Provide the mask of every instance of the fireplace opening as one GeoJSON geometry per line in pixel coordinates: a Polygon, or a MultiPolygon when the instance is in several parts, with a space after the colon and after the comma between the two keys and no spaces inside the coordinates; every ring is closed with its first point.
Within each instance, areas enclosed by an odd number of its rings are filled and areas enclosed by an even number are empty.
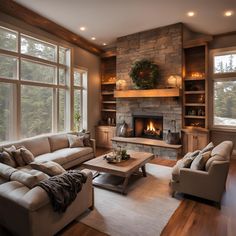
{"type": "Polygon", "coordinates": [[[153,139],[157,139],[162,140],[163,138],[163,117],[161,116],[133,116],[133,131],[134,137],[141,137],[153,139]]]}

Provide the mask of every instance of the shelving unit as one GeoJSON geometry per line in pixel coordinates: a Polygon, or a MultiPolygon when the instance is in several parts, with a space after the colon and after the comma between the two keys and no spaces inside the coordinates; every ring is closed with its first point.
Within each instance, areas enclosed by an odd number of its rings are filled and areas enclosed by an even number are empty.
{"type": "Polygon", "coordinates": [[[116,100],[114,97],[114,91],[116,87],[116,57],[114,56],[110,56],[112,57],[108,57],[102,58],[101,79],[101,109],[101,125],[106,125],[115,126],[116,122],[116,100]]]}
{"type": "Polygon", "coordinates": [[[116,99],[114,96],[114,92],[116,88],[116,57],[114,53],[105,53],[101,60],[101,120],[98,126],[96,126],[95,131],[96,139],[96,143],[98,147],[108,148],[112,148],[112,143],[111,139],[116,135],[116,99]]]}
{"type": "Polygon", "coordinates": [[[199,149],[201,149],[206,146],[209,141],[208,118],[208,54],[208,50],[207,43],[201,41],[200,43],[196,41],[193,45],[193,43],[189,44],[187,42],[184,46],[184,59],[183,82],[183,123],[182,136],[183,150],[183,154],[199,149]]]}
{"type": "Polygon", "coordinates": [[[207,70],[208,66],[207,64],[208,58],[208,52],[207,43],[200,43],[202,44],[189,45],[185,45],[184,50],[184,62],[183,85],[183,128],[208,128],[208,110],[207,101],[208,95],[207,97],[208,74],[207,70]]]}

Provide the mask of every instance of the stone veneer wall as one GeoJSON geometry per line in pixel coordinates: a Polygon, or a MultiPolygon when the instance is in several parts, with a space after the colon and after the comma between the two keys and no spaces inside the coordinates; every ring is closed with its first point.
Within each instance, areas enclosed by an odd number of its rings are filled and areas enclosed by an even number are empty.
{"type": "MultiPolygon", "coordinates": [[[[164,88],[168,87],[167,79],[171,75],[177,75],[181,76],[182,72],[182,23],[172,25],[163,27],[118,38],[117,43],[117,80],[122,79],[127,82],[127,89],[131,89],[135,87],[133,86],[132,79],[128,76],[132,63],[136,61],[144,58],[153,60],[159,67],[160,73],[160,77],[158,81],[157,88],[164,88]]],[[[176,120],[177,127],[177,131],[180,131],[182,124],[182,107],[180,98],[135,98],[125,99],[117,99],[117,111],[116,115],[117,125],[121,124],[124,120],[132,128],[132,114],[137,114],[144,115],[142,114],[163,115],[164,139],[166,134],[166,133],[171,127],[171,120],[176,120]]]]}

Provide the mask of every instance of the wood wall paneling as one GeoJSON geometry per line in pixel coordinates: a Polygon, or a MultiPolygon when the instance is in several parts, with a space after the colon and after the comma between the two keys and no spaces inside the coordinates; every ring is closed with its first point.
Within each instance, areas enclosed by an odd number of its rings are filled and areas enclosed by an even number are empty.
{"type": "Polygon", "coordinates": [[[74,33],[59,25],[54,22],[23,6],[11,0],[1,0],[0,3],[0,11],[23,21],[33,26],[41,29],[54,35],[58,37],[82,48],[94,54],[99,55],[104,51],[94,44],[93,44],[82,37],[74,33]]]}

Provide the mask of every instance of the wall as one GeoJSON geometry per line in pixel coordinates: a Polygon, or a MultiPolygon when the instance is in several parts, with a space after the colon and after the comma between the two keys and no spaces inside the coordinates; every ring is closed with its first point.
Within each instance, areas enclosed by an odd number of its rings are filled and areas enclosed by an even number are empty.
{"type": "Polygon", "coordinates": [[[55,37],[55,36],[44,31],[29,25],[15,18],[0,12],[0,21],[4,22],[4,23],[18,27],[28,32],[39,35],[48,39],[56,41],[66,45],[74,50],[72,61],[72,65],[77,66],[83,67],[88,69],[88,128],[91,132],[94,138],[94,126],[99,122],[100,118],[100,59],[99,57],[65,41],[59,38],[55,37]]]}
{"type": "MultiPolygon", "coordinates": [[[[236,32],[232,32],[234,33],[223,34],[223,35],[214,36],[212,41],[211,41],[209,45],[210,53],[212,49],[217,49],[231,47],[236,47],[236,32]]],[[[214,143],[215,145],[225,140],[230,140],[234,142],[234,154],[236,157],[236,131],[231,130],[229,131],[225,130],[227,129],[210,129],[210,138],[214,143]]],[[[212,94],[213,89],[212,87],[212,83],[210,83],[209,90],[209,94],[212,94]]],[[[212,106],[209,106],[211,110],[209,112],[212,114],[212,106]]],[[[210,125],[212,120],[212,115],[210,117],[210,125]]],[[[211,98],[209,102],[212,103],[212,98],[211,98]]],[[[212,68],[209,68],[209,72],[211,69],[212,68]]],[[[210,58],[209,58],[210,60],[212,59],[210,58]]]]}
{"type": "MultiPolygon", "coordinates": [[[[182,75],[182,23],[172,25],[163,27],[134,34],[118,38],[117,43],[117,80],[122,79],[127,82],[127,87],[130,89],[134,88],[132,81],[128,74],[130,70],[132,63],[137,60],[145,58],[153,60],[158,65],[160,73],[158,80],[157,88],[164,88],[168,87],[167,79],[171,75],[182,75]]],[[[117,114],[116,116],[118,125],[125,121],[132,127],[132,114],[144,114],[150,112],[154,115],[164,115],[164,122],[163,126],[165,133],[171,126],[171,120],[177,120],[177,130],[180,131],[182,124],[182,107],[180,99],[170,98],[134,98],[132,99],[117,99],[117,114]]]]}

